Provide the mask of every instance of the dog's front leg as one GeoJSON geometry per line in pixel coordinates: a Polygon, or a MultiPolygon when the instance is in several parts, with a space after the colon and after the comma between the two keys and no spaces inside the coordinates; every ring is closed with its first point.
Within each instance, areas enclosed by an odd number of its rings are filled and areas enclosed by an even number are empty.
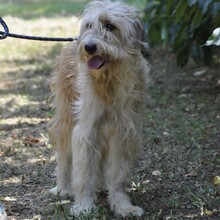
{"type": "MultiPolygon", "coordinates": [[[[136,132],[131,130],[125,138],[124,133],[116,132],[111,142],[110,150],[111,170],[111,180],[109,184],[109,201],[112,209],[115,213],[124,216],[122,217],[128,216],[132,214],[136,216],[143,216],[143,211],[140,207],[132,205],[128,196],[125,191],[125,187],[127,183],[127,179],[129,175],[131,167],[132,162],[138,150],[141,146],[142,142],[140,136],[136,132]]],[[[122,128],[121,131],[126,130],[122,128]]]]}
{"type": "Polygon", "coordinates": [[[93,127],[89,128],[88,124],[77,124],[73,131],[72,142],[73,159],[72,166],[72,186],[75,197],[75,202],[71,209],[71,213],[77,216],[78,215],[83,212],[90,212],[95,206],[96,193],[98,172],[98,165],[100,158],[99,152],[97,148],[97,144],[96,140],[97,140],[96,134],[97,134],[96,128],[93,127]]]}

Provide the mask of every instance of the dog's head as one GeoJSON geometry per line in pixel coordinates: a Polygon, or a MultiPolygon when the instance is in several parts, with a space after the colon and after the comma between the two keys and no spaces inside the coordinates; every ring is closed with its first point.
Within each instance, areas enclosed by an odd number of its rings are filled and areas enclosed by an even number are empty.
{"type": "Polygon", "coordinates": [[[142,24],[138,18],[136,10],[132,7],[119,2],[101,1],[91,1],[87,6],[83,14],[80,32],[80,37],[78,43],[80,58],[83,62],[87,63],[88,68],[92,70],[96,70],[101,69],[109,65],[113,62],[117,62],[121,60],[132,58],[132,57],[141,55],[146,58],[148,47],[144,40],[144,32],[142,24]]]}

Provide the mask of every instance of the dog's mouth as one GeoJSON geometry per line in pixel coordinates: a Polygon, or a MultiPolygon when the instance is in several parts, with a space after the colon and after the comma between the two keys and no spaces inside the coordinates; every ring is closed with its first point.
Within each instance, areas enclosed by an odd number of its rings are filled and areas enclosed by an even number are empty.
{"type": "Polygon", "coordinates": [[[106,59],[103,58],[99,56],[93,56],[88,62],[87,64],[90,69],[98,69],[102,68],[105,64],[106,63],[106,59]]]}

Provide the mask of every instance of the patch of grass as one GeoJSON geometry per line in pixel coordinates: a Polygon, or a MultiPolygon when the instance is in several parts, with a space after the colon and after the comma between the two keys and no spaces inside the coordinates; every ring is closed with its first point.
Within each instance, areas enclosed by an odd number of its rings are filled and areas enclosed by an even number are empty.
{"type": "Polygon", "coordinates": [[[48,0],[50,1],[38,0],[31,0],[33,1],[27,0],[11,1],[5,2],[4,0],[0,0],[0,12],[1,16],[4,16],[9,15],[25,19],[30,19],[42,17],[42,16],[47,17],[53,17],[58,15],[61,16],[68,16],[72,15],[77,14],[79,15],[83,10],[84,9],[84,5],[89,1],[87,0],[79,0],[73,1],[69,0],[61,1],[48,0]]]}
{"type": "MultiPolygon", "coordinates": [[[[167,66],[163,65],[160,58],[160,68],[155,60],[157,66],[152,65],[152,86],[149,87],[150,100],[146,115],[145,137],[146,143],[145,154],[144,158],[149,161],[146,166],[149,173],[143,172],[142,181],[144,182],[149,181],[148,186],[150,189],[142,185],[144,192],[148,192],[145,198],[147,200],[152,197],[159,199],[161,203],[152,204],[150,208],[150,215],[153,214],[152,207],[163,207],[162,212],[163,217],[167,216],[176,219],[186,219],[188,209],[192,216],[196,213],[195,219],[200,219],[202,206],[206,207],[210,210],[215,210],[220,205],[219,200],[219,195],[212,189],[216,189],[212,183],[212,176],[219,172],[220,162],[215,160],[220,156],[219,133],[220,126],[218,118],[218,109],[217,102],[219,96],[212,93],[211,89],[216,82],[208,78],[216,79],[216,72],[207,72],[206,85],[201,82],[206,79],[194,77],[193,74],[194,69],[180,70],[174,67],[172,61],[172,57],[166,58],[167,66]],[[159,170],[162,174],[156,178],[151,175],[153,170],[159,170]],[[157,189],[164,193],[157,195],[152,189],[154,183],[157,189]],[[162,74],[158,71],[162,67],[166,69],[162,74]],[[168,66],[173,66],[174,70],[170,71],[168,66]],[[172,210],[172,215],[167,213],[172,210]],[[205,88],[210,86],[210,90],[205,88]]],[[[214,218],[217,215],[212,213],[214,218]]]]}
{"type": "MultiPolygon", "coordinates": [[[[25,19],[32,19],[42,17],[67,16],[76,15],[80,15],[84,9],[85,4],[89,2],[89,0],[77,0],[73,1],[69,0],[62,1],[46,0],[48,1],[40,0],[31,0],[33,1],[27,0],[11,1],[5,2],[4,0],[0,0],[0,15],[2,16],[6,16],[8,15],[17,17],[25,19]]],[[[136,6],[141,9],[144,9],[146,2],[141,0],[125,0],[124,2],[135,5],[136,6]]]]}

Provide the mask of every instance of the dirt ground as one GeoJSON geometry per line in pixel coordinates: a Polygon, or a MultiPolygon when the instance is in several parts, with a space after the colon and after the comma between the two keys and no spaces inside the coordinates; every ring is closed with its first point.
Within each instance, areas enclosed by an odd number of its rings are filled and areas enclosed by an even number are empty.
{"type": "MultiPolygon", "coordinates": [[[[144,208],[145,212],[144,219],[220,219],[220,185],[213,185],[213,178],[220,175],[220,68],[217,66],[212,69],[206,68],[196,68],[192,63],[182,69],[176,68],[174,55],[159,48],[152,48],[153,57],[151,61],[151,79],[147,96],[144,136],[144,151],[139,160],[134,166],[131,184],[130,195],[134,203],[144,208]]],[[[5,67],[0,77],[0,200],[6,210],[9,220],[16,219],[20,220],[29,219],[73,219],[69,214],[69,208],[73,197],[62,198],[50,195],[48,191],[55,185],[54,169],[55,165],[55,152],[48,139],[47,124],[53,112],[51,108],[49,83],[52,61],[58,53],[60,47],[58,44],[52,54],[48,56],[49,61],[45,61],[45,57],[19,60],[8,60],[4,63],[5,67]],[[33,64],[28,67],[22,64],[33,64]]],[[[99,194],[98,210],[90,216],[83,216],[79,219],[118,219],[109,210],[105,192],[99,194]]]]}

